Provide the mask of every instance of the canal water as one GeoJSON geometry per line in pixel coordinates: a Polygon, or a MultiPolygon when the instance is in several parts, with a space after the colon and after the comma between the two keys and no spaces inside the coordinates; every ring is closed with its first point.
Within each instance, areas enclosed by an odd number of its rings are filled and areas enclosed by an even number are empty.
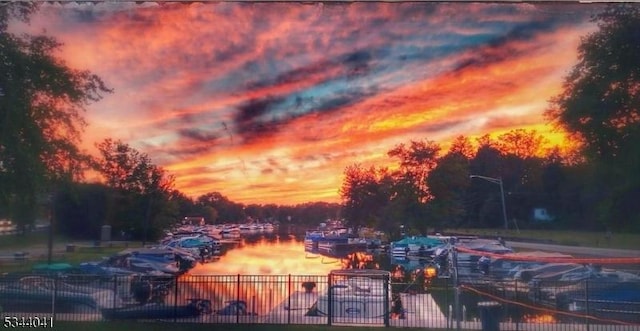
{"type": "MultiPolygon", "coordinates": [[[[326,277],[332,270],[355,269],[378,269],[390,271],[394,293],[416,294],[425,295],[437,305],[439,313],[449,317],[455,315],[453,306],[455,299],[452,278],[440,278],[426,279],[420,271],[426,269],[427,265],[403,265],[394,261],[384,252],[363,252],[346,255],[340,258],[323,256],[305,251],[304,237],[285,234],[272,233],[251,235],[226,240],[219,259],[211,263],[199,264],[188,273],[194,276],[228,276],[229,280],[211,286],[210,291],[221,295],[220,301],[232,299],[238,295],[237,291],[238,287],[234,287],[237,275],[254,276],[289,276],[289,281],[294,280],[294,288],[299,288],[303,282],[313,280],[318,286],[315,290],[319,293],[326,290],[326,277]]],[[[548,309],[538,309],[526,302],[526,297],[523,305],[504,302],[503,309],[503,319],[531,323],[553,323],[570,321],[575,318],[555,313],[548,309]]],[[[283,280],[281,287],[265,283],[261,285],[261,278],[256,278],[256,284],[247,292],[242,295],[244,299],[257,298],[261,302],[255,310],[262,314],[276,303],[286,299],[286,293],[290,293],[283,280]]],[[[463,290],[457,300],[461,306],[460,313],[463,320],[478,320],[481,315],[477,308],[479,302],[504,298],[500,293],[492,293],[496,296],[463,290]]]]}
{"type": "MultiPolygon", "coordinates": [[[[211,276],[216,278],[206,281],[207,292],[216,293],[216,300],[220,303],[232,301],[239,294],[240,299],[248,301],[256,313],[264,313],[276,302],[286,300],[287,287],[265,282],[261,276],[284,277],[292,274],[295,283],[293,287],[298,288],[303,281],[313,279],[319,287],[315,289],[318,293],[326,290],[326,277],[331,271],[349,269],[377,269],[390,271],[394,293],[405,293],[427,295],[436,302],[440,314],[449,316],[453,309],[453,288],[450,279],[425,279],[420,272],[420,265],[408,267],[407,265],[395,264],[385,252],[360,252],[346,255],[339,258],[305,252],[303,237],[283,234],[258,234],[225,241],[219,260],[209,263],[199,264],[188,273],[194,278],[211,276]],[[235,285],[237,276],[258,277],[250,284],[246,284],[243,277],[240,293],[235,285]]],[[[467,319],[477,318],[476,310],[464,307],[463,311],[467,319]]],[[[472,297],[464,296],[462,305],[474,305],[472,297]]]]}

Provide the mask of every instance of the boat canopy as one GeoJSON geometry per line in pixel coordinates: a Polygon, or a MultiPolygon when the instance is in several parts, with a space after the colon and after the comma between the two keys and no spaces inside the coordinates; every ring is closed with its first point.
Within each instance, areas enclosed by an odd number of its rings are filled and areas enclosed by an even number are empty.
{"type": "Polygon", "coordinates": [[[439,238],[427,237],[419,236],[421,237],[406,237],[400,240],[393,243],[395,247],[399,246],[418,245],[418,246],[423,245],[426,247],[433,247],[441,245],[445,243],[439,238]]]}

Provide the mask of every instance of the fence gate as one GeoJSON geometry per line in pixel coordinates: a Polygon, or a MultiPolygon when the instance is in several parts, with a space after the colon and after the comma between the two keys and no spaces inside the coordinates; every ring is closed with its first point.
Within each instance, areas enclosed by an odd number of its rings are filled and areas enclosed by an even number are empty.
{"type": "Polygon", "coordinates": [[[328,324],[355,325],[389,325],[391,295],[390,276],[389,271],[364,269],[354,269],[352,270],[333,270],[328,277],[328,289],[326,294],[319,295],[317,302],[317,309],[319,313],[328,316],[328,324]]]}

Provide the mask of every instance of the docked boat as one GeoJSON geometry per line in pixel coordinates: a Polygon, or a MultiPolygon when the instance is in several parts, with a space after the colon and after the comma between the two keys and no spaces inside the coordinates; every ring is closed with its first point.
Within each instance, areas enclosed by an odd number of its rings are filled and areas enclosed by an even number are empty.
{"type": "Polygon", "coordinates": [[[121,320],[144,319],[166,319],[179,318],[196,317],[205,314],[209,314],[212,312],[211,307],[211,303],[209,300],[197,299],[189,299],[187,303],[183,305],[168,305],[156,303],[152,303],[127,307],[111,308],[102,309],[101,312],[103,317],[108,320],[121,320]]]}
{"type": "Polygon", "coordinates": [[[605,281],[600,283],[588,282],[583,282],[584,287],[568,292],[559,293],[556,300],[560,308],[575,313],[592,316],[601,319],[620,321],[637,324],[640,323],[640,282],[609,282],[605,281]]]}
{"type": "Polygon", "coordinates": [[[365,238],[361,238],[349,232],[348,228],[334,228],[330,230],[316,230],[306,232],[304,241],[305,249],[307,252],[320,254],[332,257],[342,257],[355,252],[366,251],[370,243],[365,238]]]}
{"type": "Polygon", "coordinates": [[[83,310],[95,311],[103,308],[116,307],[122,306],[122,301],[113,290],[88,286],[74,285],[53,278],[37,276],[26,276],[13,280],[3,280],[0,284],[0,305],[6,311],[12,311],[16,309],[22,312],[27,306],[29,311],[36,312],[46,312],[51,310],[52,298],[56,297],[56,305],[58,309],[74,311],[83,310]]]}
{"type": "Polygon", "coordinates": [[[215,255],[219,255],[221,250],[221,244],[220,240],[201,234],[192,235],[175,236],[162,242],[164,247],[181,249],[189,252],[194,256],[201,260],[206,260],[215,255]]]}
{"type": "Polygon", "coordinates": [[[101,261],[80,263],[79,268],[86,274],[106,275],[104,276],[118,275],[146,274],[159,276],[166,275],[175,275],[183,273],[195,266],[195,259],[188,255],[182,255],[170,249],[128,249],[108,257],[101,261]]]}
{"type": "Polygon", "coordinates": [[[512,280],[516,277],[516,274],[525,269],[530,269],[542,266],[546,264],[544,260],[549,258],[556,259],[565,259],[569,260],[573,256],[566,254],[553,252],[533,251],[517,252],[499,255],[481,257],[478,261],[478,269],[483,274],[497,279],[512,280]]]}
{"type": "Polygon", "coordinates": [[[368,246],[368,242],[363,238],[349,238],[349,237],[343,240],[336,240],[320,241],[318,245],[318,252],[324,255],[334,257],[342,257],[349,254],[357,252],[361,252],[366,251],[368,246]]]}
{"type": "Polygon", "coordinates": [[[395,259],[401,260],[402,259],[408,259],[413,256],[419,258],[428,258],[432,257],[437,249],[442,247],[446,244],[441,238],[428,236],[413,236],[409,237],[406,237],[400,240],[391,243],[391,256],[395,259]]]}
{"type": "Polygon", "coordinates": [[[388,310],[392,307],[391,298],[391,287],[389,281],[390,274],[388,271],[376,270],[360,270],[340,270],[332,271],[330,275],[332,283],[326,292],[319,295],[317,300],[315,309],[318,315],[327,315],[331,306],[331,317],[368,318],[378,318],[390,314],[388,310]]]}
{"type": "Polygon", "coordinates": [[[242,300],[230,300],[225,302],[225,306],[213,312],[217,315],[238,315],[242,316],[251,315],[256,315],[256,312],[249,312],[247,309],[247,303],[242,300]]]}
{"type": "MultiPolygon", "coordinates": [[[[555,308],[577,312],[596,312],[599,308],[603,312],[607,311],[621,313],[632,308],[640,312],[640,276],[624,271],[609,269],[603,269],[589,265],[574,265],[576,266],[566,271],[540,273],[532,277],[528,284],[529,290],[529,299],[539,304],[555,308]]],[[[635,316],[640,317],[639,313],[635,316]]],[[[557,264],[549,264],[552,266],[557,264]]]]}

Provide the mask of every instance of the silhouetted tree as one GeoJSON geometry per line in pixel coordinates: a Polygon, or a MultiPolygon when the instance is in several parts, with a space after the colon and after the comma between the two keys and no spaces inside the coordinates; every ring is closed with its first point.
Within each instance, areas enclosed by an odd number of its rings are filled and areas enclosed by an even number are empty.
{"type": "Polygon", "coordinates": [[[426,202],[430,199],[430,195],[426,181],[427,173],[437,165],[437,160],[441,147],[433,141],[414,141],[412,140],[408,146],[401,144],[395,147],[388,152],[388,156],[398,159],[400,166],[398,174],[395,176],[404,177],[409,182],[415,185],[417,196],[422,203],[426,202]]]}
{"type": "Polygon", "coordinates": [[[83,114],[86,105],[101,99],[103,94],[110,91],[99,77],[89,72],[72,69],[54,55],[61,45],[56,39],[45,35],[33,36],[18,36],[6,31],[11,18],[28,21],[29,16],[37,9],[37,5],[29,3],[9,3],[0,5],[0,195],[0,207],[22,229],[31,224],[37,215],[37,205],[41,204],[44,196],[51,195],[54,187],[62,181],[70,181],[81,177],[89,159],[78,147],[81,131],[85,125],[83,114]]]}
{"type": "Polygon", "coordinates": [[[380,219],[381,211],[386,205],[390,198],[379,183],[378,172],[373,166],[365,170],[359,163],[346,168],[345,173],[345,177],[340,193],[343,203],[343,215],[348,226],[356,230],[364,226],[376,226],[380,219]]]}
{"type": "Polygon", "coordinates": [[[110,216],[109,223],[118,228],[134,227],[135,233],[144,240],[156,237],[170,224],[175,222],[176,212],[176,207],[170,203],[174,184],[172,176],[167,174],[164,169],[153,164],[147,155],[138,151],[122,141],[107,139],[97,145],[101,157],[96,162],[97,168],[105,179],[107,186],[113,189],[114,208],[118,213],[110,216]]]}
{"type": "Polygon", "coordinates": [[[430,206],[430,215],[434,226],[441,227],[456,227],[462,225],[466,221],[467,211],[465,207],[466,195],[469,184],[469,159],[463,154],[454,149],[439,159],[436,167],[429,172],[427,180],[433,199],[429,202],[430,206]]]}
{"type": "Polygon", "coordinates": [[[591,164],[591,172],[587,177],[590,192],[597,202],[592,207],[591,212],[595,213],[603,226],[614,225],[619,228],[640,230],[640,204],[632,202],[639,198],[640,177],[636,175],[640,165],[640,80],[640,7],[629,4],[616,4],[608,6],[604,12],[593,17],[593,21],[597,23],[598,29],[582,39],[578,49],[578,62],[565,78],[562,93],[551,100],[551,107],[546,113],[549,119],[567,132],[582,145],[584,155],[591,164]]]}

